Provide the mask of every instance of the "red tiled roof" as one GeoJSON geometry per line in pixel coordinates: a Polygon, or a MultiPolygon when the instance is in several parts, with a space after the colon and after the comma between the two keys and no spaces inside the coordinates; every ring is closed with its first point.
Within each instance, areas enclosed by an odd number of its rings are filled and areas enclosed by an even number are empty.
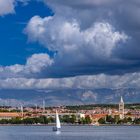
{"type": "Polygon", "coordinates": [[[11,113],[7,112],[9,113],[5,112],[1,112],[3,113],[0,113],[0,117],[19,117],[20,115],[20,113],[11,113]]]}
{"type": "Polygon", "coordinates": [[[107,114],[94,114],[90,116],[93,118],[101,118],[107,116],[107,114]]]}

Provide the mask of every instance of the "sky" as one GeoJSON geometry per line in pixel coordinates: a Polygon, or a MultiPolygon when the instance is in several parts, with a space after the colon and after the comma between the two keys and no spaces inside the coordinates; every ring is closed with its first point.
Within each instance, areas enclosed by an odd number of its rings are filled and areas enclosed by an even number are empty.
{"type": "Polygon", "coordinates": [[[140,0],[75,0],[76,1],[68,0],[0,0],[0,89],[60,89],[80,89],[115,88],[140,88],[140,38],[140,0]]]}

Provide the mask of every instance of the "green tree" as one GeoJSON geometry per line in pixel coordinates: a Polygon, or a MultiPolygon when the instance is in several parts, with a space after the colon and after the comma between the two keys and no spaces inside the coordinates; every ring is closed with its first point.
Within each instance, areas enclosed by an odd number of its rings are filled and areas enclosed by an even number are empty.
{"type": "Polygon", "coordinates": [[[91,124],[92,122],[91,118],[89,117],[91,116],[86,116],[85,119],[86,124],[91,124]]]}
{"type": "Polygon", "coordinates": [[[128,117],[127,120],[129,123],[132,123],[132,118],[130,117],[128,117]]]}
{"type": "Polygon", "coordinates": [[[75,115],[71,115],[71,117],[69,119],[70,123],[72,123],[72,124],[76,122],[76,116],[75,115]]]}
{"type": "Polygon", "coordinates": [[[136,124],[140,124],[140,118],[136,118],[133,123],[136,124]]]}
{"type": "Polygon", "coordinates": [[[118,123],[120,119],[119,115],[116,115],[114,116],[115,124],[119,124],[118,123]]]}
{"type": "Polygon", "coordinates": [[[55,121],[56,120],[52,117],[48,117],[50,118],[46,118],[48,119],[48,123],[54,123],[55,121]]]}
{"type": "Polygon", "coordinates": [[[85,118],[81,118],[79,121],[79,124],[86,124],[85,118]]]}
{"type": "Polygon", "coordinates": [[[64,115],[61,120],[63,121],[61,122],[70,123],[70,116],[68,115],[64,115]]]}
{"type": "Polygon", "coordinates": [[[115,118],[111,117],[113,116],[107,115],[106,118],[106,122],[113,124],[117,123],[116,122],[115,118]]]}
{"type": "Polygon", "coordinates": [[[101,118],[98,120],[99,124],[105,124],[106,123],[105,118],[101,118]]]}

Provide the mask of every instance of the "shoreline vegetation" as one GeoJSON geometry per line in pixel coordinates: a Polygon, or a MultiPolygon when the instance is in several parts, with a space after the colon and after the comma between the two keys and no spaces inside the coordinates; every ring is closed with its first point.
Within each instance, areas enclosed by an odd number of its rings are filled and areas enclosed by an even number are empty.
{"type": "MultiPolygon", "coordinates": [[[[60,117],[60,120],[63,125],[94,125],[100,126],[98,125],[105,126],[118,126],[123,125],[127,126],[134,125],[140,125],[140,118],[135,118],[133,121],[130,117],[128,118],[120,119],[119,116],[114,116],[114,117],[107,115],[106,117],[102,118],[100,118],[97,122],[93,122],[90,117],[91,116],[86,116],[85,118],[81,118],[77,119],[75,115],[65,115],[62,117],[60,117]]],[[[54,125],[55,123],[55,118],[51,117],[42,116],[38,117],[26,118],[15,117],[17,118],[7,119],[1,119],[0,121],[0,125],[54,125]]]]}
{"type": "MultiPolygon", "coordinates": [[[[94,126],[92,127],[96,126],[94,127],[106,126],[110,127],[111,126],[117,126],[115,127],[120,126],[129,126],[127,127],[132,126],[140,126],[140,124],[115,124],[117,125],[113,124],[102,124],[98,125],[86,124],[61,124],[62,128],[64,126],[94,126]]],[[[0,124],[0,126],[55,126],[55,124],[0,124]]]]}

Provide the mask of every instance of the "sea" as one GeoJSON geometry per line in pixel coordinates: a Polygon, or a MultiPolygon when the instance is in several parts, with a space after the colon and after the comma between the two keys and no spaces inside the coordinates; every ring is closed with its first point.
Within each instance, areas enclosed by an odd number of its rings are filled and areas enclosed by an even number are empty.
{"type": "Polygon", "coordinates": [[[0,126],[0,140],[140,140],[140,126],[62,126],[61,132],[53,132],[52,130],[52,126],[0,126]]]}

